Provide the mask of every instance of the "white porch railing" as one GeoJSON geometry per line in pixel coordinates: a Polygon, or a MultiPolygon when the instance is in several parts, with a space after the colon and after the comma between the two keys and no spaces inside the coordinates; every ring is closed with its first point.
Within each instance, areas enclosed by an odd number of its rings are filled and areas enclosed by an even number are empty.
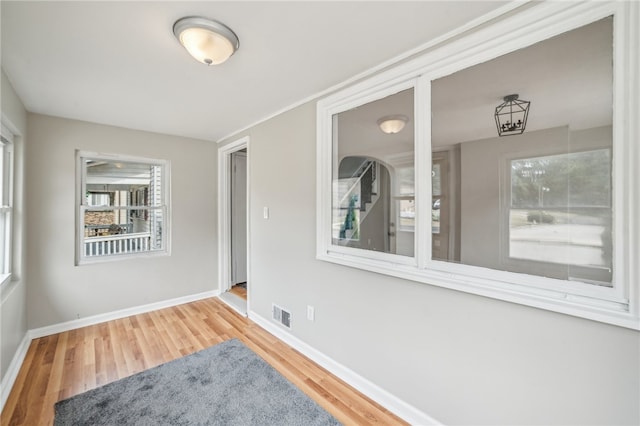
{"type": "Polygon", "coordinates": [[[133,253],[145,252],[151,250],[151,233],[132,233],[97,237],[88,237],[84,239],[84,256],[87,257],[107,255],[133,253]]]}

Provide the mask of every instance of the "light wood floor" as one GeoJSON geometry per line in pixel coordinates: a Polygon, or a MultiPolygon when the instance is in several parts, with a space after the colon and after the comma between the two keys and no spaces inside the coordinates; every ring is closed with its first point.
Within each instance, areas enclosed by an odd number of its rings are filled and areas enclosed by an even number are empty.
{"type": "Polygon", "coordinates": [[[247,300],[247,289],[239,286],[240,285],[235,285],[231,287],[230,292],[231,293],[236,295],[242,298],[242,299],[247,300]]]}
{"type": "Polygon", "coordinates": [[[53,423],[54,407],[55,402],[233,338],[238,338],[342,423],[362,425],[375,424],[387,425],[406,424],[379,405],[370,400],[249,320],[238,315],[216,297],[174,307],[112,321],[33,340],[0,418],[1,425],[49,425],[53,423]]]}

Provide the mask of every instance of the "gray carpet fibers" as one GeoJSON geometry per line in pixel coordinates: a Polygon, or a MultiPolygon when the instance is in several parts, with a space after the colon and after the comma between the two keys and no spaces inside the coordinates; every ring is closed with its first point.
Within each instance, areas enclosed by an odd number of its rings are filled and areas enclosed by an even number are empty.
{"type": "Polygon", "coordinates": [[[339,422],[236,338],[201,351],[139,373],[56,403],[54,425],[212,425],[338,425],[339,422]]]}

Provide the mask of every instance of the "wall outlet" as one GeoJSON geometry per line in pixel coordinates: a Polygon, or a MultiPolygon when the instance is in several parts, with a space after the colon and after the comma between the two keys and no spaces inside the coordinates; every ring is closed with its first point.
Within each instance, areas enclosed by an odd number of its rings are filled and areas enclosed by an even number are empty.
{"type": "Polygon", "coordinates": [[[311,321],[314,321],[315,317],[315,310],[313,306],[309,305],[307,307],[307,319],[311,321]]]}

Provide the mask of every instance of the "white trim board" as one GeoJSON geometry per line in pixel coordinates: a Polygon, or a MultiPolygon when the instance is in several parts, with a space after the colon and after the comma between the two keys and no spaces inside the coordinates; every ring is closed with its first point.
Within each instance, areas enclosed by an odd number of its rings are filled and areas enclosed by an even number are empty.
{"type": "Polygon", "coordinates": [[[23,363],[32,340],[29,335],[28,330],[20,343],[8,368],[0,384],[0,413],[1,413],[16,380],[21,367],[23,363]]]}
{"type": "Polygon", "coordinates": [[[247,302],[241,298],[229,292],[224,292],[219,295],[218,299],[223,303],[243,317],[246,318],[247,316],[247,302]]]}
{"type": "Polygon", "coordinates": [[[131,316],[192,302],[208,298],[219,296],[219,290],[214,290],[205,292],[152,303],[87,317],[29,330],[28,334],[31,339],[38,338],[71,330],[131,316]]]}
{"type": "Polygon", "coordinates": [[[342,380],[393,413],[411,424],[429,426],[443,425],[442,423],[392,394],[316,349],[276,325],[253,311],[249,311],[249,319],[279,339],[292,347],[342,380]]]}

